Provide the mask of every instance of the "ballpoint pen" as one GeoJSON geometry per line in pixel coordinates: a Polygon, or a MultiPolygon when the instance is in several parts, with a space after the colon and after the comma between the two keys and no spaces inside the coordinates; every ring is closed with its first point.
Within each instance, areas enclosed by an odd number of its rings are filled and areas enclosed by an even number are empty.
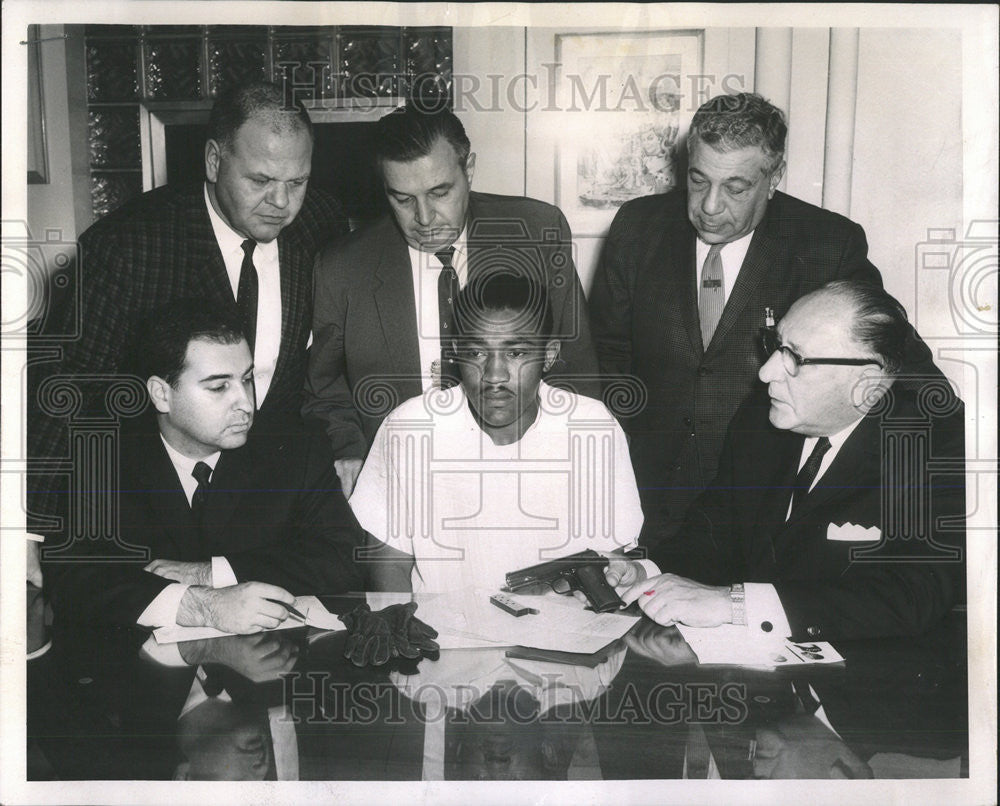
{"type": "Polygon", "coordinates": [[[296,617],[304,622],[308,619],[298,610],[294,606],[273,598],[265,597],[267,601],[284,606],[290,615],[296,617]]]}

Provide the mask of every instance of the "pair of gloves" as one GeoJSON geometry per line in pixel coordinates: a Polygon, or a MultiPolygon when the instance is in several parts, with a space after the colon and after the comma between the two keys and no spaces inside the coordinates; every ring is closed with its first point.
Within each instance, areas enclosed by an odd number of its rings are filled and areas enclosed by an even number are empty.
{"type": "Polygon", "coordinates": [[[349,632],[344,654],[355,666],[382,665],[393,657],[418,658],[424,652],[435,652],[440,647],[433,639],[437,637],[437,631],[414,616],[417,605],[416,601],[403,604],[395,604],[373,613],[367,604],[362,604],[338,618],[346,625],[349,632]]]}

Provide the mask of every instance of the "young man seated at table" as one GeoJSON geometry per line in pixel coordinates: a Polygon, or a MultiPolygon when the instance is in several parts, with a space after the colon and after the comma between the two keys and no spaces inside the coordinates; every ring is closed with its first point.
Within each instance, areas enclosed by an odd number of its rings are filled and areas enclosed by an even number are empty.
{"type": "MultiPolygon", "coordinates": [[[[304,432],[294,423],[247,442],[255,414],[253,360],[238,320],[205,301],[181,300],[152,313],[137,357],[156,419],[120,437],[118,476],[104,483],[117,484],[117,560],[111,540],[77,540],[52,558],[56,620],[145,626],[210,626],[232,633],[248,633],[274,627],[286,619],[295,595],[359,590],[363,583],[351,556],[362,535],[341,495],[328,440],[304,432]],[[121,544],[132,548],[132,557],[125,556],[121,544]]],[[[93,492],[100,502],[115,492],[98,481],[93,492]]]]}
{"type": "Polygon", "coordinates": [[[803,641],[847,639],[920,634],[935,624],[964,593],[964,427],[962,403],[942,380],[899,375],[909,328],[904,308],[881,288],[839,280],[799,299],[779,323],[766,362],[758,373],[768,392],[749,397],[731,422],[715,482],[702,494],[685,522],[683,551],[654,551],[650,559],[669,572],[647,579],[643,569],[614,559],[605,572],[610,584],[632,584],[623,595],[658,623],[710,627],[734,622],[762,634],[803,641]]]}
{"type": "Polygon", "coordinates": [[[455,337],[441,361],[457,361],[461,386],[432,390],[400,405],[383,421],[349,502],[371,541],[369,560],[374,587],[379,590],[444,592],[469,587],[496,589],[504,585],[506,572],[588,549],[608,551],[634,548],[643,520],[624,433],[601,402],[548,386],[542,378],[558,357],[560,342],[552,337],[552,317],[544,283],[522,270],[482,271],[457,295],[453,316],[455,337]]]}

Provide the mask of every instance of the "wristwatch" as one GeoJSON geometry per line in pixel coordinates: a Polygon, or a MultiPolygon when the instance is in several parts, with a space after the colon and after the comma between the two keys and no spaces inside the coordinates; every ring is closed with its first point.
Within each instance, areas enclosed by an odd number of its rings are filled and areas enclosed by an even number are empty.
{"type": "Polygon", "coordinates": [[[732,623],[735,625],[746,625],[745,592],[743,583],[735,583],[730,586],[729,595],[732,611],[732,623]]]}

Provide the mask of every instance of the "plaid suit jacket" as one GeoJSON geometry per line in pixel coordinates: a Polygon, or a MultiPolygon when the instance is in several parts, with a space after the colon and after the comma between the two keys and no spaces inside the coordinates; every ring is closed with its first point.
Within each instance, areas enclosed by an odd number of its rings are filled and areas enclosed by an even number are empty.
{"type": "MultiPolygon", "coordinates": [[[[202,184],[174,188],[167,186],[146,193],[95,223],[79,237],[80,337],[63,345],[61,361],[31,367],[36,376],[55,374],[104,379],[82,382],[84,399],[78,414],[106,416],[104,394],[116,377],[128,372],[127,362],[144,319],[159,306],[178,298],[199,297],[235,309],[235,302],[205,203],[202,184]]],[[[312,310],[312,268],[316,250],[329,238],[347,231],[346,220],[338,202],[324,191],[310,190],[297,217],[278,237],[282,312],[282,329],[279,355],[272,383],[258,416],[263,419],[300,411],[312,310]]],[[[66,418],[35,411],[29,422],[30,456],[37,461],[68,456],[66,418]]],[[[66,309],[60,333],[73,333],[75,311],[66,309]]],[[[48,501],[35,505],[51,512],[48,501]]],[[[48,485],[41,480],[36,483],[44,490],[48,485]]]]}
{"type": "Polygon", "coordinates": [[[620,209],[611,226],[590,296],[591,324],[602,374],[609,385],[623,376],[634,376],[645,387],[645,404],[637,411],[623,413],[622,424],[630,438],[630,450],[645,514],[643,542],[651,545],[675,532],[692,500],[714,478],[727,425],[743,399],[758,384],[757,373],[762,362],[758,339],[766,305],[780,318],[797,298],[835,279],[849,279],[882,285],[880,273],[868,260],[864,229],[847,219],[779,192],[769,202],[765,216],[757,228],[710,345],[702,346],[697,301],[696,234],[686,215],[686,192],[677,191],[633,200],[620,209]]]}

